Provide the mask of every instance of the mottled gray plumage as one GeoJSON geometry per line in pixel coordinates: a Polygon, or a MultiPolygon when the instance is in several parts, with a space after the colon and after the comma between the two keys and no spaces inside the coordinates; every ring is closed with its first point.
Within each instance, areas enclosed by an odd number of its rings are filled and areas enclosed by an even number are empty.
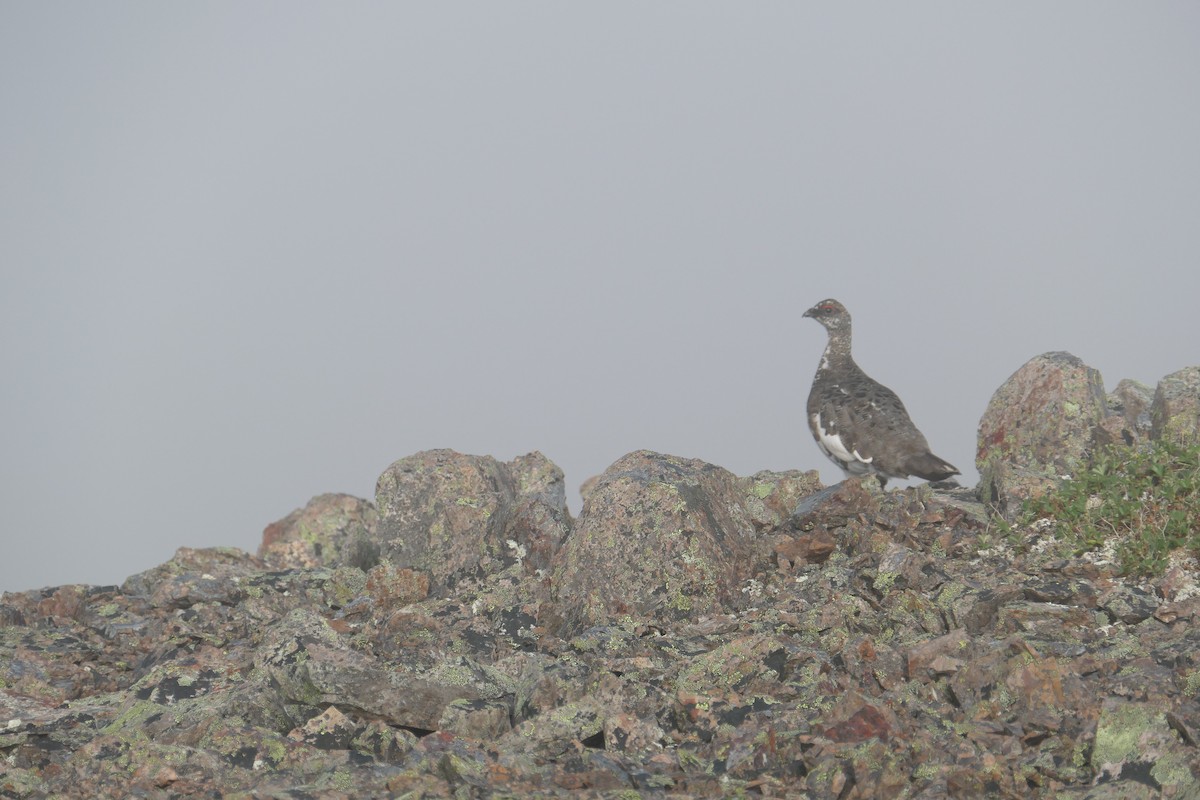
{"type": "Polygon", "coordinates": [[[903,404],[896,394],[864,373],[851,357],[851,317],[843,305],[834,299],[826,299],[811,308],[802,315],[814,319],[828,330],[829,339],[814,380],[807,403],[807,415],[810,429],[820,449],[849,476],[875,475],[883,487],[889,478],[919,477],[931,481],[943,480],[960,473],[955,467],[932,453],[924,436],[912,422],[903,404]]]}

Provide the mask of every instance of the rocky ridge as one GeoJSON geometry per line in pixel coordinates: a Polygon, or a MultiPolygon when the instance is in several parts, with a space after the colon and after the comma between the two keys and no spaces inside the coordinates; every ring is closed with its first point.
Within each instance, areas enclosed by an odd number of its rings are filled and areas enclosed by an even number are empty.
{"type": "Polygon", "coordinates": [[[1048,546],[1054,522],[1034,525],[1020,551],[1008,547],[995,522],[1079,467],[1100,443],[1200,437],[1200,367],[1166,376],[1154,390],[1126,380],[1106,395],[1098,374],[1069,353],[1035,357],[999,388],[979,426],[980,489],[939,491],[920,486],[883,493],[857,480],[822,488],[814,471],[739,476],[702,461],[643,451],[624,456],[595,481],[576,520],[566,510],[563,473],[538,452],[507,462],[441,450],[396,461],[380,476],[374,500],[324,494],[266,530],[257,556],[232,549],[181,549],[166,563],[111,587],[66,586],[0,596],[0,797],[531,797],[1102,798],[1200,797],[1200,594],[1194,564],[1183,559],[1161,579],[1125,580],[1096,553],[1064,558],[1048,546]]]}

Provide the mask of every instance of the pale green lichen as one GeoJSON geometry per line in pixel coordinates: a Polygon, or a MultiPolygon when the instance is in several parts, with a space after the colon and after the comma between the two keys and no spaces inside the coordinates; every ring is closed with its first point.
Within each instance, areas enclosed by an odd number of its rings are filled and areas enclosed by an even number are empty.
{"type": "Polygon", "coordinates": [[[1200,697],[1200,669],[1189,671],[1186,678],[1185,685],[1185,689],[1188,694],[1196,697],[1200,697]]]}
{"type": "Polygon", "coordinates": [[[333,570],[325,587],[328,602],[333,606],[340,607],[347,605],[366,591],[367,577],[363,571],[356,567],[340,566],[333,570]]]}
{"type": "Polygon", "coordinates": [[[147,739],[147,735],[144,729],[146,719],[162,711],[163,706],[150,700],[136,702],[115,718],[100,731],[104,734],[121,735],[132,740],[147,739]]]}
{"type": "Polygon", "coordinates": [[[898,573],[887,571],[880,571],[873,580],[872,585],[875,590],[881,594],[888,594],[898,576],[898,573]]]}
{"type": "Polygon", "coordinates": [[[1152,727],[1155,721],[1155,715],[1140,706],[1129,704],[1122,704],[1112,708],[1106,709],[1098,725],[1092,756],[1092,762],[1097,768],[1106,763],[1119,763],[1137,755],[1139,741],[1148,728],[1152,727]]]}
{"type": "Polygon", "coordinates": [[[913,773],[914,780],[925,781],[932,780],[938,776],[943,768],[942,765],[930,762],[926,762],[918,766],[913,773]]]}
{"type": "MultiPolygon", "coordinates": [[[[1107,765],[1118,765],[1128,761],[1143,760],[1148,743],[1155,741],[1174,741],[1175,737],[1166,722],[1165,714],[1161,711],[1130,703],[1119,703],[1105,708],[1097,727],[1091,761],[1093,768],[1099,771],[1107,765]]],[[[1186,759],[1178,752],[1166,751],[1159,754],[1151,770],[1151,776],[1164,787],[1190,784],[1192,777],[1186,759]]]]}
{"type": "Polygon", "coordinates": [[[351,772],[345,769],[337,769],[331,777],[330,781],[333,786],[339,790],[344,792],[353,793],[356,788],[356,782],[354,777],[351,772]]]}
{"type": "Polygon", "coordinates": [[[273,765],[281,763],[286,756],[287,752],[286,744],[281,739],[270,738],[263,742],[267,757],[273,765]]]}

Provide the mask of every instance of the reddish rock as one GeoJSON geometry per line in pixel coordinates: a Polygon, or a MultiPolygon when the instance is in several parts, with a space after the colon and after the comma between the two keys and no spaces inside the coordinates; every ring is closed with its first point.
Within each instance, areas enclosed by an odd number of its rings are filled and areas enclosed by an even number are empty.
{"type": "Polygon", "coordinates": [[[774,549],[781,569],[790,570],[796,565],[802,563],[824,563],[836,548],[836,540],[830,532],[825,530],[817,530],[809,533],[803,533],[793,537],[785,537],[775,545],[774,549]]]}
{"type": "Polygon", "coordinates": [[[834,742],[840,744],[861,742],[868,739],[876,739],[887,741],[891,730],[891,726],[886,715],[873,705],[865,705],[846,719],[823,729],[822,735],[834,742]]]}
{"type": "Polygon", "coordinates": [[[981,489],[984,500],[1007,514],[1013,513],[1024,499],[1046,490],[1062,475],[1072,473],[1081,463],[1094,437],[1093,430],[1108,412],[1100,373],[1069,353],[1053,352],[1033,358],[1014,373],[993,395],[979,425],[976,463],[981,475],[981,489]]]}
{"type": "Polygon", "coordinates": [[[931,665],[941,657],[959,657],[967,652],[972,637],[964,630],[959,629],[935,638],[929,639],[909,648],[905,654],[905,667],[907,676],[913,680],[929,680],[931,665]]]}
{"type": "Polygon", "coordinates": [[[401,568],[388,563],[375,566],[367,573],[366,591],[381,605],[403,606],[423,600],[429,595],[430,587],[429,577],[426,573],[409,568],[401,568]]]}

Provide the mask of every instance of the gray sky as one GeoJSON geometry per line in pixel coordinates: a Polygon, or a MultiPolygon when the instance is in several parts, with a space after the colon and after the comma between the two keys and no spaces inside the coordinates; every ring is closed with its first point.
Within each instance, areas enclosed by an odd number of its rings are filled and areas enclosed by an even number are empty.
{"type": "Polygon", "coordinates": [[[802,411],[825,331],[799,313],[826,295],[841,299],[856,317],[855,358],[902,397],[934,449],[974,480],[975,428],[993,390],[1032,355],[1067,349],[1102,371],[1109,389],[1123,376],[1153,382],[1200,359],[1200,3],[1170,3],[421,3],[3,3],[0,11],[0,589],[117,581],[165,560],[181,545],[257,547],[264,526],[325,491],[373,497],[375,479],[394,459],[435,446],[508,459],[537,448],[563,467],[571,488],[638,447],[704,459],[744,475],[763,469],[818,468],[829,483],[842,477],[811,442],[802,411]]]}

